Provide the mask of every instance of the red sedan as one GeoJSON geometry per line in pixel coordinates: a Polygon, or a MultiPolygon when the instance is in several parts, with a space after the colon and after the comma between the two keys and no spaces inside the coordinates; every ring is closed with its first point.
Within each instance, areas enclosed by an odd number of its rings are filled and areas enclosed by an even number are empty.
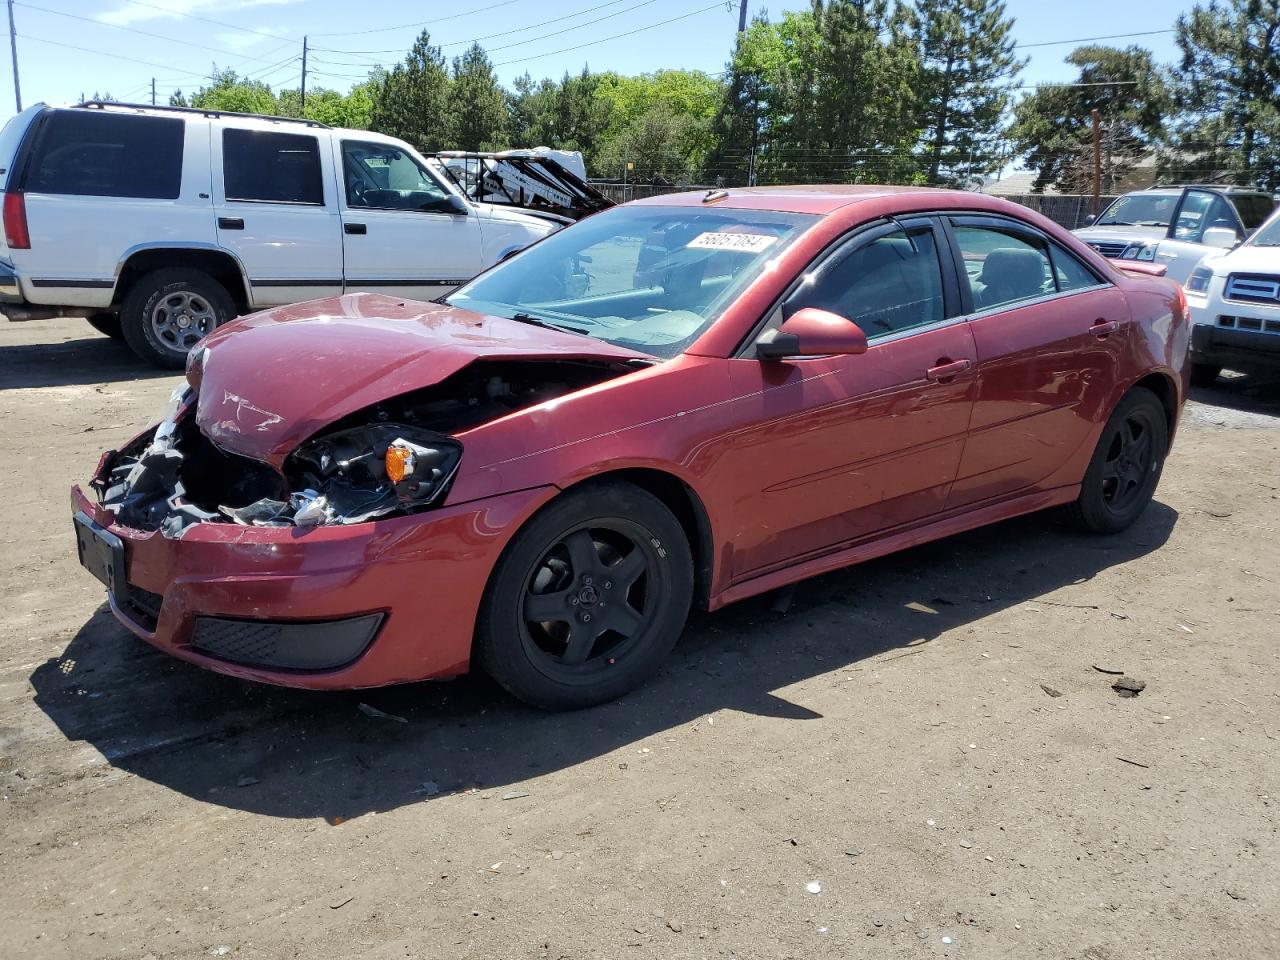
{"type": "Polygon", "coordinates": [[[431,305],[363,294],[275,309],[229,323],[192,351],[187,380],[161,422],[103,459],[88,491],[72,490],[80,560],[108,585],[114,614],[137,635],[180,658],[235,676],[306,688],[354,688],[457,675],[475,661],[519,698],[545,708],[581,707],[620,696],[656,671],[680,635],[691,604],[714,608],[839,567],[1031,511],[1060,506],[1083,528],[1107,535],[1130,526],[1153,496],[1185,396],[1188,323],[1180,287],[1153,276],[1121,272],[1065,231],[1029,210],[983,195],[921,189],[820,187],[734,190],[663,197],[618,207],[560,231],[431,305]]]}

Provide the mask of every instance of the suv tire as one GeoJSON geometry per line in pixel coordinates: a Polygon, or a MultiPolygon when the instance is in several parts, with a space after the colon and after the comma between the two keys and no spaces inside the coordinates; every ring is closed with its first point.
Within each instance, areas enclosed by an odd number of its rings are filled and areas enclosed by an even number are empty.
{"type": "Polygon", "coordinates": [[[87,322],[97,331],[117,341],[123,341],[124,338],[120,319],[118,315],[111,313],[104,312],[95,314],[87,318],[87,322]]]}
{"type": "Polygon", "coordinates": [[[124,339],[137,355],[157,366],[172,369],[183,369],[190,348],[200,339],[236,315],[234,302],[222,285],[202,271],[186,268],[159,269],[141,277],[125,297],[120,314],[124,339]]]}
{"type": "Polygon", "coordinates": [[[1218,378],[1223,368],[1219,365],[1192,362],[1190,366],[1190,381],[1193,386],[1202,387],[1212,386],[1218,378]]]}

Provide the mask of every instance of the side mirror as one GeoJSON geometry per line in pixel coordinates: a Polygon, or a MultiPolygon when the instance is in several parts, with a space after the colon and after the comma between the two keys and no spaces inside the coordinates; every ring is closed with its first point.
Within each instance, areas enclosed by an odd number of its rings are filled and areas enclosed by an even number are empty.
{"type": "Polygon", "coordinates": [[[467,216],[470,212],[470,208],[466,201],[457,195],[453,193],[449,194],[445,204],[447,212],[458,215],[467,216]]]}
{"type": "Polygon", "coordinates": [[[1201,238],[1204,245],[1225,250],[1233,249],[1240,242],[1235,230],[1224,227],[1208,227],[1201,238]]]}
{"type": "Polygon", "coordinates": [[[868,347],[866,335],[855,323],[834,313],[816,308],[801,308],[778,328],[767,332],[757,341],[756,350],[757,358],[763,360],[835,355],[855,355],[865,353],[868,347]]]}
{"type": "Polygon", "coordinates": [[[1096,219],[1096,215],[1090,213],[1084,217],[1084,225],[1087,226],[1093,225],[1096,219]]]}

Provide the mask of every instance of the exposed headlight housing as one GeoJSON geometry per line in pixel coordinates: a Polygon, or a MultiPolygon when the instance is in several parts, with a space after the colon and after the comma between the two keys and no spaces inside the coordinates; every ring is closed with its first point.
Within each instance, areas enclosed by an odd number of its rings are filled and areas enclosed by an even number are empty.
{"type": "Polygon", "coordinates": [[[1213,276],[1213,272],[1211,268],[1201,266],[1194,268],[1183,286],[1188,294],[1203,297],[1207,295],[1209,285],[1213,276]]]}
{"type": "Polygon", "coordinates": [[[293,522],[298,525],[358,523],[397,511],[428,507],[443,497],[459,466],[463,446],[455,439],[415,426],[388,422],[363,425],[324,434],[304,442],[286,462],[286,473],[295,491],[293,522]]]}

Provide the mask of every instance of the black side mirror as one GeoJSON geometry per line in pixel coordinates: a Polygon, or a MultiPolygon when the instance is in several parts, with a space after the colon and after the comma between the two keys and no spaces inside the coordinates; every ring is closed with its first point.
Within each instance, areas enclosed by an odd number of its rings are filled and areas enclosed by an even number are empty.
{"type": "Polygon", "coordinates": [[[449,194],[446,203],[447,211],[456,215],[467,216],[470,212],[470,208],[466,201],[455,194],[449,194]]]}

